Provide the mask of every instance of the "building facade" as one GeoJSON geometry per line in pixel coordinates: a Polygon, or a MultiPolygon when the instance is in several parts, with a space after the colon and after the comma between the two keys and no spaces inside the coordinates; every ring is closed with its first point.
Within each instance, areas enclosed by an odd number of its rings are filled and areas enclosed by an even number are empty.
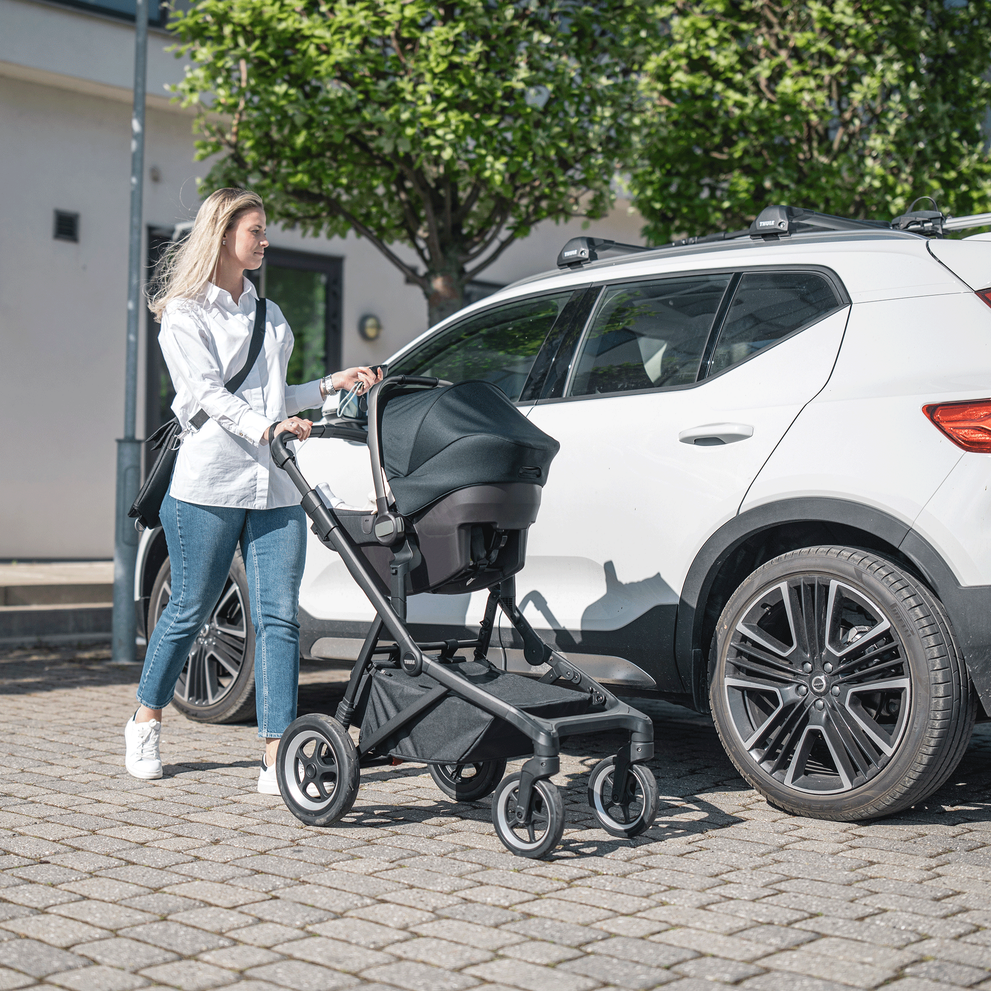
{"type": "MultiPolygon", "coordinates": [[[[116,440],[123,432],[134,39],[133,0],[58,3],[45,0],[0,0],[0,409],[0,560],[83,559],[113,556],[116,440]]],[[[307,238],[273,224],[261,288],[285,310],[298,340],[297,372],[315,378],[327,367],[380,362],[427,328],[425,299],[367,240],[356,238],[307,238]]],[[[153,19],[149,32],[143,221],[145,258],[150,264],[178,224],[192,220],[200,201],[197,183],[210,165],[194,161],[193,115],[171,101],[168,87],[182,77],[182,62],[168,51],[174,39],[153,19]]],[[[505,252],[474,289],[477,294],[551,267],[566,238],[582,233],[636,243],[641,221],[622,200],[610,217],[583,230],[580,224],[545,224],[505,252]]],[[[141,317],[137,437],[147,436],[168,413],[171,389],[157,350],[157,327],[144,310],[141,317]]]]}

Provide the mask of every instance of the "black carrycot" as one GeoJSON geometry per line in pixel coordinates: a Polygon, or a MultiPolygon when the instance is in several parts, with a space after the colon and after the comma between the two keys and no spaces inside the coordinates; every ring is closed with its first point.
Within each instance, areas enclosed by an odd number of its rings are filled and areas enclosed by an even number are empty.
{"type": "MultiPolygon", "coordinates": [[[[397,511],[407,518],[415,531],[416,555],[409,572],[409,594],[424,592],[459,594],[517,573],[525,563],[526,531],[537,518],[542,487],[560,445],[521,414],[500,389],[484,381],[468,382],[397,396],[383,409],[380,452],[397,511]]],[[[372,514],[341,512],[341,520],[379,578],[383,590],[388,587],[392,551],[378,543],[372,529],[372,514]]]]}
{"type": "Polygon", "coordinates": [[[550,465],[559,449],[559,443],[531,423],[494,384],[481,381],[468,381],[459,384],[397,397],[383,411],[381,430],[383,460],[398,512],[413,517],[442,497],[472,486],[522,483],[544,486],[550,465]]]}

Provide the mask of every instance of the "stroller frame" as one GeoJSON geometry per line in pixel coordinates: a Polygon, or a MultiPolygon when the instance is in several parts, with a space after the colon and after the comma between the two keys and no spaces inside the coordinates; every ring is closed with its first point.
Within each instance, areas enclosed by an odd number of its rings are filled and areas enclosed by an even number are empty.
{"type": "MultiPolygon", "coordinates": [[[[406,624],[408,576],[416,551],[404,518],[391,505],[385,485],[380,439],[381,413],[388,397],[450,384],[434,378],[397,376],[375,385],[368,394],[368,443],[376,496],[374,532],[379,543],[391,547],[389,595],[383,593],[366,560],[334,511],[303,476],[286,442],[296,438],[283,432],[272,439],[273,459],[289,476],[302,495],[301,504],[321,542],[336,551],[378,614],[365,638],[334,719],[344,733],[337,733],[325,716],[321,728],[306,724],[332,751],[338,766],[349,761],[347,730],[364,704],[375,667],[397,667],[415,679],[424,673],[438,685],[362,739],[353,756],[354,768],[339,766],[334,773],[337,802],[329,802],[327,812],[320,815],[290,799],[325,790],[318,780],[330,764],[318,754],[308,763],[297,748],[290,757],[281,752],[298,725],[319,717],[299,717],[284,735],[277,764],[280,789],[290,811],[309,824],[327,825],[349,812],[357,792],[358,768],[400,762],[386,747],[387,741],[446,696],[455,695],[520,731],[532,744],[533,754],[523,765],[513,797],[503,804],[503,827],[493,811],[499,836],[512,852],[525,856],[543,856],[558,843],[563,829],[563,805],[555,823],[553,785],[547,780],[559,771],[560,739],[566,735],[625,729],[630,741],[593,770],[588,799],[602,826],[615,836],[632,837],[650,827],[656,814],[658,794],[653,775],[644,765],[654,754],[652,720],[616,697],[538,635],[517,607],[514,575],[491,586],[483,618],[476,638],[428,642],[415,642],[406,624]],[[485,662],[500,609],[521,637],[525,661],[533,667],[548,666],[538,682],[561,685],[589,698],[591,711],[554,718],[527,713],[457,674],[458,650],[470,650],[475,661],[485,662]],[[514,842],[504,828],[523,829],[534,839],[534,823],[548,823],[543,843],[514,842]],[[637,809],[631,821],[630,805],[637,809]]],[[[450,797],[458,797],[452,779],[435,765],[451,766],[447,762],[404,757],[400,761],[430,764],[434,779],[450,797]]],[[[346,435],[354,440],[361,429],[351,424],[314,424],[310,437],[346,435]]],[[[499,779],[483,785],[476,799],[495,789],[499,779]]]]}

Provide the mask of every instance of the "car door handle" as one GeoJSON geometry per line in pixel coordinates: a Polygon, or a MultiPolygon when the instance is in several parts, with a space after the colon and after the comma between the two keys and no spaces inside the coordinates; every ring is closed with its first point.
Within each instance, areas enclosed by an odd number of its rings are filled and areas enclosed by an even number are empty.
{"type": "Polygon", "coordinates": [[[753,436],[754,430],[752,425],[737,423],[713,423],[686,429],[680,432],[678,438],[680,442],[697,446],[719,446],[747,439],[753,436]]]}

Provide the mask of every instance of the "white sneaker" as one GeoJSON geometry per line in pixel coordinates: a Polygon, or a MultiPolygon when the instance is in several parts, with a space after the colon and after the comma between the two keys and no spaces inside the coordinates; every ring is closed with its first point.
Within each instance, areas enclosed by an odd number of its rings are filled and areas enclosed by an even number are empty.
{"type": "Polygon", "coordinates": [[[262,794],[279,796],[281,794],[278,783],[275,765],[267,766],[263,755],[257,786],[257,792],[262,794]]]}
{"type": "Polygon", "coordinates": [[[133,715],[124,728],[126,750],[125,767],[129,774],[140,779],[157,779],[163,776],[160,748],[161,722],[156,720],[140,723],[136,723],[133,715]]]}

